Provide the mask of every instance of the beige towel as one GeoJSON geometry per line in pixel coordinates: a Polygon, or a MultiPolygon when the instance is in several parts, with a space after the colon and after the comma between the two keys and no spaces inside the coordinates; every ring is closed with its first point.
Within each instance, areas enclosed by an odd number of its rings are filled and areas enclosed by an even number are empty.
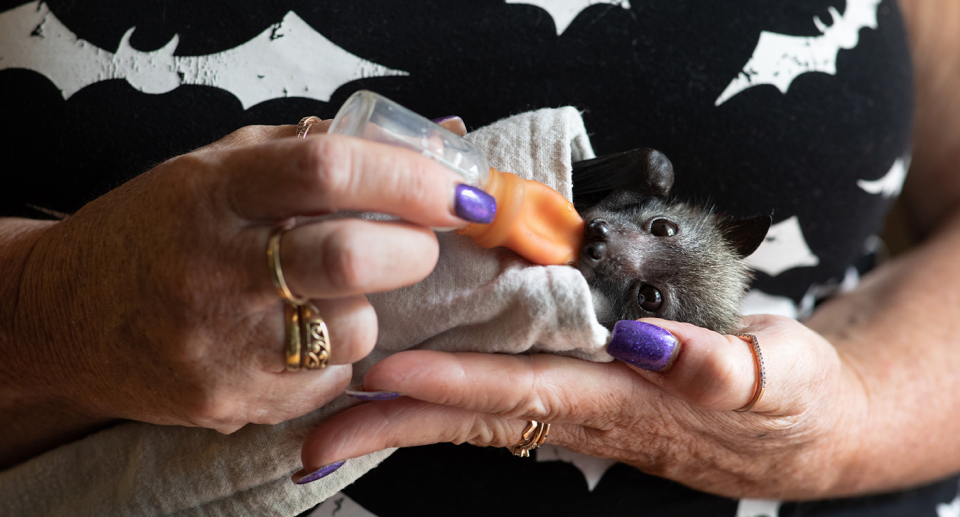
{"type": "MultiPolygon", "coordinates": [[[[175,515],[186,516],[289,516],[298,514],[334,494],[382,461],[392,450],[352,459],[330,477],[300,487],[291,483],[288,477],[300,468],[300,448],[303,438],[319,421],[356,403],[343,395],[311,414],[276,426],[249,425],[229,436],[208,430],[127,422],[64,446],[0,473],[0,515],[37,516],[175,515]]],[[[535,267],[504,249],[483,250],[466,237],[440,233],[441,253],[437,269],[420,284],[389,293],[369,296],[378,313],[380,338],[372,355],[355,366],[354,377],[358,381],[373,362],[398,351],[414,348],[460,351],[518,352],[545,351],[603,361],[612,359],[602,350],[610,334],[596,321],[587,283],[575,269],[565,266],[535,267]]],[[[594,157],[579,113],[570,107],[519,114],[472,133],[468,137],[487,153],[493,167],[546,183],[571,198],[570,161],[594,157]]]]}

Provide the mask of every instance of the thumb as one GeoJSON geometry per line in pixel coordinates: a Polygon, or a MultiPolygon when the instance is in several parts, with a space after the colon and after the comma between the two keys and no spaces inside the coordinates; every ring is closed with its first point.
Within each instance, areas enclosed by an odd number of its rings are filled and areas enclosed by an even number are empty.
{"type": "MultiPolygon", "coordinates": [[[[617,323],[607,350],[610,355],[628,364],[633,370],[668,393],[700,408],[718,410],[737,410],[745,407],[754,399],[758,389],[758,376],[763,375],[754,358],[752,340],[730,335],[724,335],[686,323],[655,319],[625,320],[617,323]]],[[[772,409],[771,398],[767,393],[753,410],[772,409]]]]}

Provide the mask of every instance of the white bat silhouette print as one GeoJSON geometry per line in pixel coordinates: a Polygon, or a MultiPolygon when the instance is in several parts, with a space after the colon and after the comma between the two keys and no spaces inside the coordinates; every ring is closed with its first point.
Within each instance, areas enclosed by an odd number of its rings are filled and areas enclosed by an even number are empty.
{"type": "Polygon", "coordinates": [[[840,49],[852,49],[859,43],[859,30],[863,28],[877,29],[877,11],[880,0],[848,0],[845,12],[841,16],[834,7],[829,9],[834,24],[828,27],[816,16],[813,21],[822,35],[813,37],[798,37],[763,31],[752,56],[738,76],[732,80],[715,102],[716,107],[746,89],[764,84],[774,85],[783,93],[787,92],[793,80],[802,73],[819,72],[836,75],[836,57],[840,49]]]}
{"type": "Polygon", "coordinates": [[[805,239],[797,215],[771,226],[764,241],[755,252],[743,260],[751,268],[775,277],[784,271],[798,267],[814,267],[819,265],[819,259],[811,250],[805,239]]]}
{"type": "Polygon", "coordinates": [[[591,6],[597,4],[603,4],[618,5],[622,8],[626,9],[630,9],[630,5],[629,0],[506,0],[506,4],[525,4],[537,6],[549,13],[553,19],[557,35],[560,36],[581,12],[591,6]]]}
{"type": "Polygon", "coordinates": [[[141,52],[131,47],[129,42],[134,27],[125,33],[115,53],[103,50],[78,37],[60,22],[44,3],[39,1],[25,4],[0,14],[0,70],[18,68],[33,70],[45,76],[59,88],[65,100],[88,85],[111,79],[124,79],[137,90],[149,94],[168,93],[183,84],[211,86],[223,89],[238,97],[244,110],[272,98],[303,97],[327,102],[336,89],[350,81],[370,77],[408,75],[407,72],[390,69],[355,56],[326,39],[292,11],[287,13],[282,20],[249,41],[235,48],[204,56],[174,56],[180,36],[176,36],[166,45],[157,51],[141,52]]]}

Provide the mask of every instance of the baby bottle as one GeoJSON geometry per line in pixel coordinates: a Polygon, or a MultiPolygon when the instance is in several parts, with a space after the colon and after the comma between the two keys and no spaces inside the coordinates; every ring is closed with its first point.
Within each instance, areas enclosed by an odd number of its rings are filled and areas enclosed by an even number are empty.
{"type": "Polygon", "coordinates": [[[471,143],[420,115],[374,92],[362,90],[350,96],[336,115],[329,132],[407,148],[437,161],[460,175],[464,183],[484,190],[497,200],[497,210],[494,220],[488,224],[472,223],[458,230],[458,234],[470,236],[484,248],[504,246],[534,263],[542,265],[571,264],[576,261],[583,235],[583,222],[571,203],[556,191],[540,183],[491,168],[482,152],[471,143]]]}

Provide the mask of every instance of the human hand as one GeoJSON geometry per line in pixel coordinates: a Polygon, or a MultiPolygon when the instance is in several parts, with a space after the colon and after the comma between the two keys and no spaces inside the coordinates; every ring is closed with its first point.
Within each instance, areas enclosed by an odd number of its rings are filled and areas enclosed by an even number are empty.
{"type": "Polygon", "coordinates": [[[243,128],[216,143],[168,161],[94,201],[64,221],[41,229],[23,272],[19,292],[25,293],[12,316],[13,342],[25,352],[12,385],[32,398],[34,408],[89,421],[122,418],[155,423],[206,427],[229,433],[248,423],[276,423],[307,413],[340,394],[350,379],[350,364],[367,355],[376,341],[377,317],[363,293],[390,290],[417,282],[430,273],[438,257],[437,239],[429,227],[457,227],[467,222],[454,214],[459,202],[458,175],[410,151],[335,135],[322,135],[328,122],[313,127],[308,138],[298,139],[292,126],[243,128]],[[391,222],[348,219],[312,220],[284,233],[279,254],[285,279],[295,294],[312,299],[328,327],[332,346],[330,367],[322,371],[285,371],[283,305],[273,285],[266,261],[267,240],[273,230],[298,216],[326,215],[341,210],[364,210],[395,214],[403,220],[391,222]]]}
{"type": "MultiPolygon", "coordinates": [[[[528,420],[552,423],[548,442],[582,453],[611,458],[706,491],[729,496],[800,498],[832,492],[849,472],[834,467],[856,448],[857,436],[849,409],[858,396],[856,380],[844,372],[838,355],[825,339],[793,320],[771,316],[745,317],[745,332],[756,335],[762,347],[768,384],[763,396],[750,412],[733,412],[751,400],[755,385],[754,361],[748,344],[734,336],[724,336],[684,323],[651,319],[642,321],[668,329],[680,344],[671,361],[670,349],[653,361],[610,349],[612,353],[650,366],[667,364],[667,371],[649,371],[618,361],[602,364],[544,354],[519,356],[410,351],[387,357],[366,374],[364,390],[401,393],[404,397],[357,406],[326,420],[309,435],[302,449],[303,469],[294,480],[332,463],[391,447],[401,447],[447,442],[503,447],[517,443],[528,420]]],[[[670,345],[669,333],[659,340],[670,345]]]]}

